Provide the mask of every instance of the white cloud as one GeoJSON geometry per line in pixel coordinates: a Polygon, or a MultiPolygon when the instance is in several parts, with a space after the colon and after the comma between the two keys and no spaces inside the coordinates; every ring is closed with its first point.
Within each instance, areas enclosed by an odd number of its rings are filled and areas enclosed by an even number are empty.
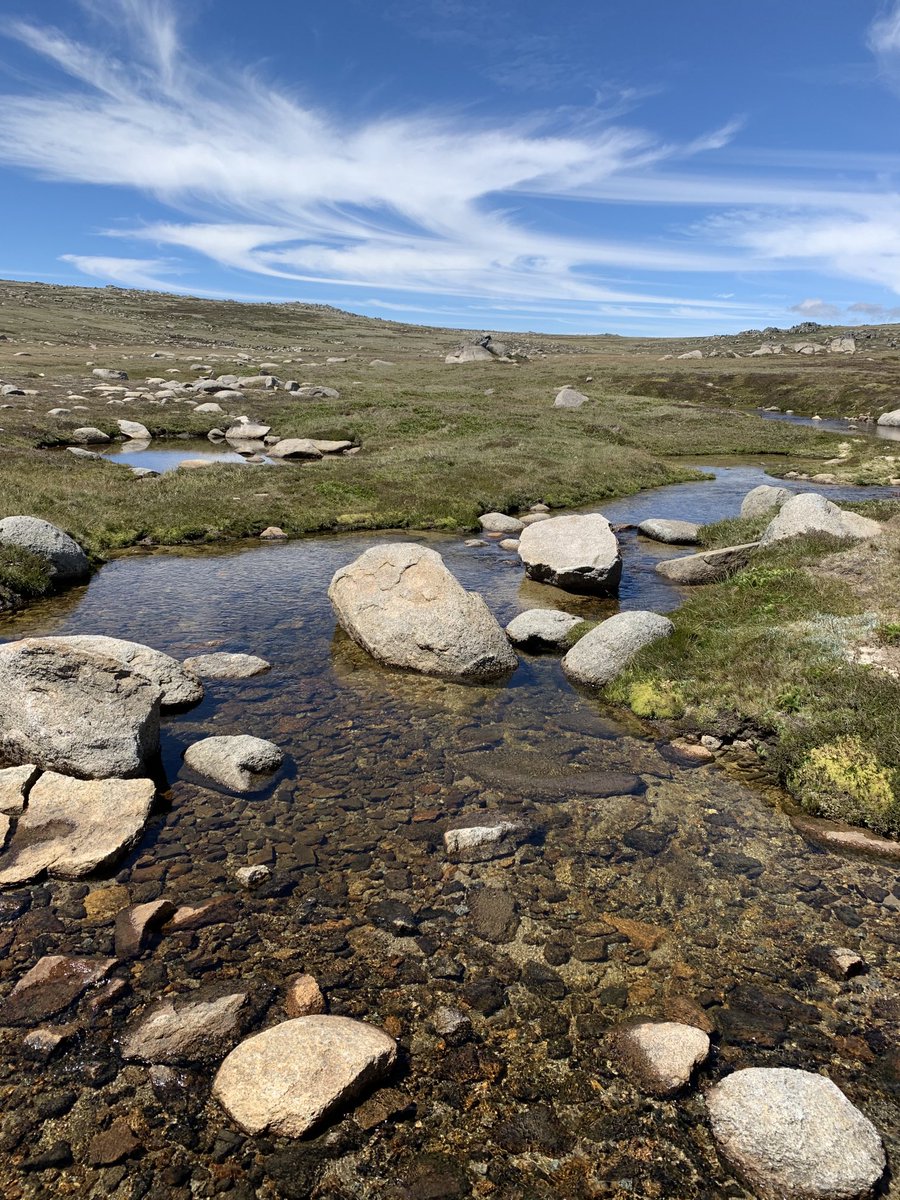
{"type": "Polygon", "coordinates": [[[895,3],[891,9],[875,19],[871,24],[868,31],[867,40],[869,47],[877,56],[888,56],[900,53],[900,3],[895,3]]]}
{"type": "Polygon", "coordinates": [[[90,256],[67,254],[62,256],[60,260],[71,264],[84,274],[106,281],[146,290],[158,290],[162,288],[171,291],[184,290],[164,277],[172,273],[172,264],[160,259],[151,259],[109,256],[90,256]]]}
{"type": "Polygon", "coordinates": [[[840,315],[841,309],[837,306],[821,299],[807,298],[790,307],[790,311],[797,313],[809,318],[834,318],[840,315]]]}

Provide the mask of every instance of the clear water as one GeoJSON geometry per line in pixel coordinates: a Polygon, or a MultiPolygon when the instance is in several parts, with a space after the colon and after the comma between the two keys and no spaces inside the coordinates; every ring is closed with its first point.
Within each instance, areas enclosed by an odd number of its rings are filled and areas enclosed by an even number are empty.
{"type": "Polygon", "coordinates": [[[163,443],[166,448],[160,448],[159,442],[117,443],[102,451],[102,455],[117,463],[146,468],[162,473],[176,469],[182,462],[192,459],[203,459],[213,463],[234,463],[248,466],[283,465],[284,461],[271,458],[265,454],[266,447],[264,443],[252,443],[252,452],[263,457],[264,463],[252,463],[226,443],[211,443],[208,439],[198,440],[168,440],[163,443]]]}
{"type": "MultiPolygon", "coordinates": [[[[8,1196],[53,1195],[59,1177],[47,1173],[41,1193],[21,1160],[61,1137],[73,1146],[68,1186],[85,1195],[129,1197],[142,1179],[150,1196],[213,1195],[224,1178],[239,1196],[366,1198],[504,1197],[750,1197],[714,1154],[699,1089],[673,1102],[650,1099],[627,1078],[604,1039],[615,1023],[641,1014],[703,1021],[715,1030],[716,1048],[701,1083],[742,1065],[796,1066],[828,1073],[870,1115],[895,1155],[900,1127],[894,1025],[900,984],[895,867],[823,853],[799,836],[755,765],[689,768],[622,714],[568,684],[554,655],[524,655],[508,684],[468,687],[383,670],[338,632],[325,594],[332,573],[376,541],[427,541],[466,587],[480,592],[501,621],[538,604],[598,617],[617,607],[525,582],[517,558],[496,546],[468,549],[459,537],[380,533],[317,538],[210,553],[171,552],[118,558],[83,588],[0,623],[0,637],[95,631],[145,642],[180,657],[213,649],[253,652],[272,662],[271,672],[240,683],[211,683],[200,707],[165,720],[163,762],[167,783],[156,815],[137,849],[102,879],[22,889],[31,910],[0,925],[4,980],[15,981],[44,953],[108,954],[113,920],[89,921],[82,905],[85,892],[118,882],[136,903],[164,896],[179,904],[226,896],[228,920],[188,934],[165,935],[137,963],[117,969],[131,989],[117,1003],[82,1021],[76,1041],[47,1064],[21,1057],[14,1038],[1,1051],[0,1180],[8,1196]],[[211,1068],[184,1066],[162,1099],[144,1066],[122,1064],[117,1047],[124,1026],[158,998],[237,980],[275,997],[253,1027],[283,1019],[284,981],[297,970],[317,975],[333,1011],[384,1024],[401,1043],[400,1064],[390,1084],[415,1106],[415,1115],[368,1129],[351,1115],[304,1144],[238,1136],[209,1094],[211,1068]],[[241,732],[275,740],[289,756],[285,770],[257,795],[238,796],[200,785],[182,772],[183,749],[201,736],[241,732]],[[514,814],[531,825],[532,841],[513,859],[465,867],[448,862],[441,836],[451,820],[488,809],[514,814]],[[139,1123],[142,1156],[119,1175],[85,1165],[92,1134],[115,1116],[139,1123]],[[837,985],[810,963],[810,951],[821,944],[858,947],[871,966],[861,980],[837,985]],[[482,886],[507,894],[516,905],[511,940],[491,941],[473,913],[482,886]],[[447,1003],[470,1014],[474,1033],[463,1045],[447,1045],[430,1030],[430,1015],[447,1003]],[[272,889],[248,894],[233,875],[251,860],[272,866],[272,889]],[[384,903],[406,905],[417,929],[401,937],[385,926],[384,903]],[[78,1098],[62,1116],[44,1116],[53,1097],[68,1090],[78,1098]]],[[[716,480],[673,487],[599,506],[616,523],[664,516],[700,520],[736,514],[743,493],[768,478],[760,466],[713,468],[716,480]]],[[[672,608],[680,594],[651,571],[659,557],[674,552],[625,533],[622,607],[672,608]]]]}
{"type": "Polygon", "coordinates": [[[859,436],[873,436],[877,438],[889,440],[900,440],[900,427],[882,426],[875,423],[848,420],[837,418],[823,418],[818,420],[808,417],[757,409],[758,414],[766,419],[795,424],[809,425],[823,431],[859,436]]]}

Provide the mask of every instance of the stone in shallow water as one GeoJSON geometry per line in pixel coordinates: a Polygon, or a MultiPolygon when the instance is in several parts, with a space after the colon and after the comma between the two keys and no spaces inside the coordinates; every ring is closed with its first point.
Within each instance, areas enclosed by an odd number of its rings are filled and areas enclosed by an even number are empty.
{"type": "Polygon", "coordinates": [[[514,644],[526,645],[530,644],[558,647],[566,645],[568,634],[578,625],[582,623],[582,618],[558,610],[548,609],[531,609],[516,616],[506,627],[506,634],[514,644]]]}
{"type": "Polygon", "coordinates": [[[100,635],[67,635],[42,638],[43,643],[104,655],[124,664],[134,673],[146,679],[160,690],[162,707],[180,707],[198,703],[203,697],[203,686],[197,675],[170,656],[146,645],[122,639],[100,635]]]}
{"type": "Polygon", "coordinates": [[[193,744],[185,751],[185,763],[193,770],[228,788],[241,792],[254,790],[258,785],[256,776],[270,774],[278,770],[283,762],[283,753],[274,743],[247,735],[209,737],[193,744]]]}
{"type": "Polygon", "coordinates": [[[108,863],[136,843],[149,815],[155,793],[153,781],[145,779],[80,780],[46,771],[32,787],[25,812],[20,818],[10,843],[0,856],[0,885],[18,884],[34,878],[46,871],[54,878],[79,878],[108,863]]]}
{"type": "Polygon", "coordinates": [[[524,527],[522,521],[517,518],[498,512],[490,512],[481,515],[478,519],[481,529],[485,532],[509,534],[518,534],[524,527]]]}
{"type": "Polygon", "coordinates": [[[175,905],[165,898],[124,908],[117,914],[115,926],[115,953],[121,960],[137,956],[147,947],[155,931],[175,913],[175,905]]]}
{"type": "Polygon", "coordinates": [[[855,1200],[868,1195],[884,1173],[886,1162],[881,1138],[872,1124],[827,1077],[805,1071],[785,1068],[750,1068],[734,1072],[705,1095],[715,1139],[723,1155],[748,1179],[762,1200],[779,1200],[788,1195],[794,1200],[855,1200]]]}
{"type": "Polygon", "coordinates": [[[268,661],[258,656],[239,653],[217,652],[192,657],[184,660],[184,666],[203,678],[227,680],[239,680],[249,678],[269,670],[271,665],[268,661]]]}
{"type": "Polygon", "coordinates": [[[268,1132],[278,1136],[302,1137],[341,1105],[357,1098],[365,1089],[384,1078],[397,1058],[395,1041],[376,1027],[344,1017],[318,1015],[301,1017],[281,1023],[242,1042],[221,1064],[213,1085],[214,1096],[243,1130],[252,1135],[268,1132]]]}
{"type": "Polygon", "coordinates": [[[293,1018],[324,1013],[326,1007],[325,1000],[318,983],[312,975],[306,974],[300,974],[289,979],[287,987],[284,1006],[288,1017],[293,1018]]]}
{"type": "Polygon", "coordinates": [[[618,614],[602,622],[578,641],[562,660],[562,667],[568,678],[580,683],[600,687],[604,686],[619,675],[639,650],[661,638],[670,636],[674,629],[672,621],[658,614],[644,611],[626,611],[618,614]]]}
{"type": "Polygon", "coordinates": [[[470,918],[473,931],[482,940],[495,944],[505,944],[514,940],[520,924],[516,902],[510,893],[503,889],[484,886],[473,893],[470,903],[470,918]]]}
{"type": "Polygon", "coordinates": [[[701,525],[689,521],[658,518],[645,520],[638,525],[638,532],[648,538],[666,544],[698,544],[701,525]]]}
{"type": "Polygon", "coordinates": [[[253,1010],[249,990],[245,988],[214,996],[196,993],[183,997],[168,997],[154,1006],[127,1031],[122,1046],[123,1058],[151,1063],[174,1065],[179,1063],[217,1061],[231,1047],[249,1023],[253,1010]]]}
{"type": "Polygon", "coordinates": [[[444,843],[447,853],[462,862],[480,862],[514,853],[515,849],[527,836],[526,827],[520,822],[503,817],[498,814],[479,814],[477,819],[461,820],[453,827],[444,832],[444,843]]]}
{"type": "Polygon", "coordinates": [[[701,1065],[709,1055],[710,1041],[707,1033],[690,1025],[672,1021],[637,1020],[614,1031],[612,1041],[615,1053],[621,1064],[639,1087],[655,1095],[664,1096],[671,1095],[687,1085],[695,1068],[701,1065]]]}
{"type": "Polygon", "coordinates": [[[113,958],[93,958],[56,955],[42,957],[18,982],[0,1006],[0,1025],[34,1025],[68,1007],[90,987],[104,979],[117,961],[113,958]]]}
{"type": "Polygon", "coordinates": [[[334,574],[328,594],[341,625],[349,635],[373,657],[386,664],[440,677],[487,682],[510,673],[518,663],[510,644],[482,598],[463,589],[435,551],[421,545],[394,543],[374,546],[334,574]]]}
{"type": "Polygon", "coordinates": [[[53,640],[35,638],[12,642],[0,647],[0,755],[15,763],[33,763],[48,770],[61,771],[84,778],[140,775],[158,751],[160,689],[109,656],[64,646],[53,640]]]}
{"type": "Polygon", "coordinates": [[[519,554],[529,578],[556,586],[574,593],[605,595],[617,593],[622,570],[622,561],[617,540],[608,521],[600,513],[554,517],[525,527],[520,535],[519,554]]]}

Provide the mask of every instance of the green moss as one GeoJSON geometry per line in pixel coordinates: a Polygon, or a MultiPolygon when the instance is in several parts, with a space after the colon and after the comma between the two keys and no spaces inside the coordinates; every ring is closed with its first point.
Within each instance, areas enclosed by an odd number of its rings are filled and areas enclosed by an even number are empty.
{"type": "Polygon", "coordinates": [[[668,681],[648,681],[632,684],[628,689],[628,704],[637,716],[651,719],[678,718],[684,714],[684,702],[676,686],[668,681]]]}
{"type": "Polygon", "coordinates": [[[0,546],[0,609],[14,607],[24,600],[39,598],[54,590],[51,568],[45,559],[23,548],[14,546],[0,546]]]}
{"type": "Polygon", "coordinates": [[[584,620],[570,629],[565,635],[563,640],[563,644],[566,649],[570,649],[599,623],[594,621],[584,620]]]}
{"type": "Polygon", "coordinates": [[[870,826],[881,832],[896,832],[900,827],[900,773],[883,765],[858,735],[849,735],[811,749],[789,779],[789,786],[803,807],[814,814],[870,826]]]}

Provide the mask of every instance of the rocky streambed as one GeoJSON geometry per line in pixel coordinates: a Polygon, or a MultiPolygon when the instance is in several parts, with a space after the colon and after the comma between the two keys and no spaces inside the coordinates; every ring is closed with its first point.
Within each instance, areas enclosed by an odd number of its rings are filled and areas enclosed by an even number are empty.
{"type": "MultiPolygon", "coordinates": [[[[790,1106],[801,1104],[832,1137],[834,1170],[809,1191],[799,1163],[793,1195],[861,1195],[877,1169],[881,1143],[897,1162],[900,998],[900,885],[891,863],[828,853],[802,838],[763,781],[752,754],[710,766],[659,743],[565,679],[558,655],[523,654],[508,680],[476,687],[384,670],[336,628],[326,594],[333,573],[386,536],[368,534],[262,546],[221,554],[146,555],[115,560],[83,587],[0,624],[2,638],[104,633],[150,645],[194,666],[205,695],[192,709],[163,711],[157,799],[137,844],[111,867],[82,879],[43,879],[0,894],[3,995],[0,1079],[0,1178],[5,1196],[320,1197],[745,1197],[771,1194],[740,1141],[744,1112],[772,1108],[768,1142],[790,1158],[790,1106]],[[247,779],[211,778],[184,754],[193,744],[238,734],[276,745],[284,759],[247,779]],[[291,1074],[297,1051],[329,1064],[329,1089],[291,1074]],[[207,654],[258,655],[271,669],[212,669],[207,654]],[[268,1083],[288,1078],[306,1106],[286,1116],[268,1083]],[[832,1081],[878,1133],[821,1086],[783,1072],[795,1068],[832,1081]],[[323,1014],[353,1023],[337,1052],[323,1014]],[[739,1076],[748,1067],[782,1074],[739,1076]]],[[[437,550],[465,588],[481,593],[500,622],[547,604],[581,617],[610,616],[617,602],[569,595],[523,579],[518,556],[498,546],[402,535],[437,550]]],[[[743,472],[603,507],[615,521],[725,516],[762,473],[743,472]]],[[[673,608],[681,593],[652,568],[673,547],[624,540],[623,608],[673,608]]]]}

